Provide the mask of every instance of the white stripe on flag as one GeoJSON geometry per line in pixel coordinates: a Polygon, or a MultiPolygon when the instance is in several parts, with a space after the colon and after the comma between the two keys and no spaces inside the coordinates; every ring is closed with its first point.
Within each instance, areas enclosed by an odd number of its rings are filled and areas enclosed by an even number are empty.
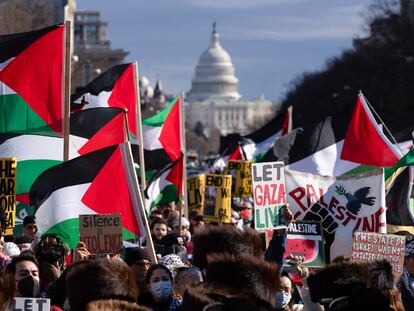
{"type": "Polygon", "coordinates": [[[97,213],[82,203],[81,199],[88,189],[91,183],[86,183],[62,188],[53,192],[39,208],[36,213],[37,224],[41,233],[45,233],[50,228],[63,221],[74,218],[78,218],[80,214],[95,214],[97,213]]]}
{"type": "Polygon", "coordinates": [[[153,150],[162,149],[164,148],[159,140],[160,135],[161,133],[162,127],[155,127],[143,125],[143,133],[144,149],[149,150],[153,150]]]}
{"type": "Polygon", "coordinates": [[[344,140],[342,140],[315,153],[297,162],[289,164],[286,168],[297,171],[310,173],[315,175],[330,176],[339,176],[359,166],[360,164],[340,159],[341,154],[343,146],[344,140]]]}
{"type": "Polygon", "coordinates": [[[74,103],[81,104],[83,98],[88,104],[84,107],[88,109],[99,107],[110,107],[108,103],[108,100],[112,93],[112,91],[106,92],[108,91],[102,91],[97,95],[93,95],[89,93],[82,94],[82,96],[75,100],[74,103]]]}

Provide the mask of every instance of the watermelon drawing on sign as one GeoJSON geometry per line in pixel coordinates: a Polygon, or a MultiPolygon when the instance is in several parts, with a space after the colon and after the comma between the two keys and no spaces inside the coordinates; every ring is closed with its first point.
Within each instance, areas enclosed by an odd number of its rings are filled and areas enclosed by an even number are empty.
{"type": "Polygon", "coordinates": [[[289,237],[286,242],[285,256],[284,259],[289,262],[295,261],[294,256],[300,256],[305,258],[303,264],[309,263],[314,261],[318,256],[319,245],[317,240],[306,239],[300,238],[295,238],[289,237]]]}

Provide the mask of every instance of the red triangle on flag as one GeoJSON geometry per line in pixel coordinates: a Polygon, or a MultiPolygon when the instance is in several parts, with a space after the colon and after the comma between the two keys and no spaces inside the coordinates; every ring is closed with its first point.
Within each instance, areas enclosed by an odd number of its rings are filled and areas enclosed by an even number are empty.
{"type": "Polygon", "coordinates": [[[182,153],[180,157],[173,165],[170,171],[166,177],[166,181],[167,180],[176,186],[178,190],[178,196],[181,196],[183,192],[183,156],[182,153]]]}
{"type": "Polygon", "coordinates": [[[84,204],[99,214],[107,214],[120,213],[122,217],[122,226],[131,232],[139,236],[141,236],[137,220],[132,203],[128,184],[125,172],[120,148],[118,146],[99,172],[84,195],[81,200],[84,204]]]}
{"type": "Polygon", "coordinates": [[[130,130],[134,136],[137,136],[137,125],[136,116],[137,112],[136,107],[136,96],[134,78],[134,65],[130,64],[126,70],[122,74],[116,82],[113,88],[111,95],[108,100],[109,107],[120,108],[127,108],[128,124],[130,130]]]}
{"type": "Polygon", "coordinates": [[[364,105],[362,95],[359,94],[351,120],[346,133],[341,155],[341,159],[370,166],[387,167],[393,166],[400,159],[390,145],[392,145],[381,131],[379,127],[376,123],[368,107],[364,105]]]}
{"type": "Polygon", "coordinates": [[[233,153],[229,156],[229,160],[243,160],[243,158],[244,158],[241,150],[241,146],[239,145],[233,153]]]}
{"type": "Polygon", "coordinates": [[[180,101],[179,96],[167,116],[163,125],[160,135],[159,140],[168,155],[172,160],[172,161],[176,161],[181,155],[181,145],[180,122],[180,101]]]}
{"type": "Polygon", "coordinates": [[[125,141],[124,120],[124,112],[121,112],[91,137],[78,151],[80,155],[83,155],[90,152],[106,147],[123,143],[125,141]]]}
{"type": "Polygon", "coordinates": [[[22,97],[29,106],[37,113],[40,118],[58,133],[62,134],[63,102],[63,67],[64,49],[63,51],[64,25],[47,33],[38,39],[22,52],[13,59],[4,69],[0,71],[0,80],[22,97]]]}

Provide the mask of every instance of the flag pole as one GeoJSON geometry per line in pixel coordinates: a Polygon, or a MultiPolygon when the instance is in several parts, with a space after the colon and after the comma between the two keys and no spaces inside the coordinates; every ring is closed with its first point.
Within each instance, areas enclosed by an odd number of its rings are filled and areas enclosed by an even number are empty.
{"type": "Polygon", "coordinates": [[[139,145],[139,158],[141,186],[141,194],[145,204],[145,197],[143,192],[146,188],[145,166],[144,151],[143,135],[142,128],[142,118],[141,111],[140,94],[139,81],[138,62],[133,63],[134,68],[133,73],[134,77],[135,91],[136,95],[137,113],[137,130],[139,145]]]}
{"type": "MultiPolygon", "coordinates": [[[[184,92],[181,92],[180,97],[180,126],[181,144],[181,148],[183,156],[183,183],[182,187],[183,191],[183,200],[184,198],[182,205],[184,205],[180,207],[180,214],[184,214],[184,217],[188,217],[188,208],[187,201],[188,203],[187,192],[187,172],[186,168],[187,160],[186,143],[185,122],[185,113],[184,96],[184,92]],[[184,208],[184,213],[183,213],[182,209],[184,208]]],[[[182,217],[180,217],[180,222],[182,221],[182,217]]],[[[181,229],[181,222],[180,224],[180,231],[181,229]]]]}
{"type": "Polygon", "coordinates": [[[134,166],[133,158],[132,153],[131,146],[129,140],[122,145],[126,150],[125,154],[127,158],[127,163],[129,168],[127,172],[129,176],[128,180],[132,181],[132,186],[134,191],[132,191],[133,196],[132,197],[133,204],[136,215],[136,217],[140,217],[145,230],[146,235],[147,247],[149,250],[149,256],[150,254],[152,264],[157,264],[157,258],[148,222],[146,215],[143,198],[139,189],[139,185],[138,180],[134,166]]]}
{"type": "Polygon", "coordinates": [[[65,25],[65,48],[64,71],[65,78],[64,83],[64,96],[63,101],[64,107],[63,126],[63,137],[64,141],[63,160],[68,162],[69,158],[69,151],[70,129],[70,103],[71,81],[71,22],[66,20],[65,25]]]}

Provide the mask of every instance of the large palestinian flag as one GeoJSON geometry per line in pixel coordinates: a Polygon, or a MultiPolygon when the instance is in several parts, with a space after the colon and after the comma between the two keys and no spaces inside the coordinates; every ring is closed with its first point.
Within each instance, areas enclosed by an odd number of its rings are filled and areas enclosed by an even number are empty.
{"type": "Polygon", "coordinates": [[[122,214],[123,238],[128,239],[139,236],[144,232],[137,197],[137,190],[133,185],[134,172],[131,168],[131,160],[127,155],[129,146],[125,144],[112,146],[89,153],[51,168],[41,174],[33,184],[30,193],[30,204],[35,207],[38,226],[42,234],[56,234],[72,248],[76,246],[79,240],[79,214],[97,214],[118,213],[122,214]]]}
{"type": "Polygon", "coordinates": [[[142,121],[143,127],[143,135],[144,151],[145,165],[146,173],[150,171],[155,172],[161,170],[167,165],[179,159],[181,155],[180,116],[180,97],[176,96],[168,106],[157,114],[142,121]]]}
{"type": "Polygon", "coordinates": [[[286,163],[289,169],[320,175],[337,176],[365,171],[371,167],[390,167],[397,163],[403,154],[388,140],[375,120],[367,104],[363,95],[359,94],[355,105],[346,108],[342,111],[325,119],[315,124],[308,125],[303,127],[303,133],[297,136],[293,145],[289,152],[289,156],[286,163]]]}
{"type": "Polygon", "coordinates": [[[133,136],[137,138],[137,102],[134,78],[135,63],[130,63],[128,64],[116,65],[97,77],[84,87],[71,96],[71,107],[72,111],[76,111],[80,109],[87,109],[101,107],[123,108],[127,110],[129,129],[133,136]]]}
{"type": "Polygon", "coordinates": [[[153,176],[148,185],[145,191],[146,201],[146,209],[149,214],[151,210],[154,206],[161,204],[177,201],[182,194],[183,176],[183,156],[181,155],[179,159],[174,162],[169,164],[163,169],[159,171],[153,176]]]}
{"type": "Polygon", "coordinates": [[[6,133],[45,134],[53,136],[61,136],[63,127],[64,61],[64,43],[65,33],[63,24],[31,32],[0,36],[0,133],[6,133]]]}
{"type": "Polygon", "coordinates": [[[273,146],[278,138],[290,132],[292,127],[292,108],[290,107],[284,112],[280,113],[261,128],[247,135],[242,136],[238,134],[232,134],[220,137],[220,158],[216,161],[214,165],[217,169],[226,166],[229,160],[252,160],[259,162],[273,146]]]}
{"type": "MultiPolygon", "coordinates": [[[[49,168],[62,163],[63,159],[63,139],[59,137],[42,135],[38,135],[11,133],[4,133],[0,135],[0,157],[6,158],[11,157],[16,157],[18,161],[17,166],[17,179],[16,192],[20,202],[28,203],[28,194],[31,186],[35,179],[44,171],[49,168]]],[[[96,108],[78,112],[71,114],[71,129],[69,154],[69,158],[71,159],[95,150],[124,142],[125,138],[124,121],[124,113],[122,109],[118,108],[96,108]]]]}

